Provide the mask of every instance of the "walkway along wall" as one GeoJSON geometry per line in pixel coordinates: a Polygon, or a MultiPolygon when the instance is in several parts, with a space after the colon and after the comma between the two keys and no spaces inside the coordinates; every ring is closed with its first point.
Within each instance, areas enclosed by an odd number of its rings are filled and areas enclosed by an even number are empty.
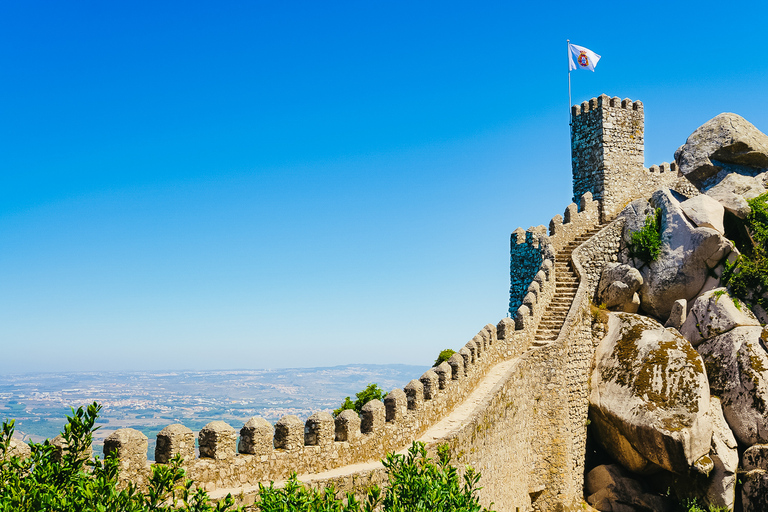
{"type": "MultiPolygon", "coordinates": [[[[383,484],[387,477],[379,461],[387,452],[404,450],[416,439],[424,439],[434,455],[437,446],[446,442],[459,465],[470,464],[482,473],[481,502],[502,511],[581,509],[588,406],[588,378],[600,330],[594,332],[590,306],[604,264],[616,260],[624,220],[620,218],[602,226],[615,216],[616,204],[647,195],[658,182],[643,178],[641,185],[617,196],[597,182],[550,222],[548,236],[544,226],[514,231],[511,247],[530,260],[524,265],[510,266],[518,302],[513,317],[486,326],[448,361],[413,380],[403,389],[392,390],[385,401],[370,401],[359,418],[348,410],[334,419],[326,412],[315,413],[305,423],[291,415],[281,418],[274,427],[261,418],[252,418],[238,431],[221,421],[212,422],[199,432],[200,457],[194,458],[195,433],[180,424],[169,426],[158,435],[155,459],[161,464],[177,453],[184,455],[190,478],[217,497],[230,492],[246,504],[253,501],[259,482],[280,481],[296,470],[301,480],[318,487],[333,483],[339,491],[364,492],[371,484],[383,484]],[[533,344],[538,325],[554,298],[557,281],[555,259],[570,258],[580,284],[558,336],[544,345],[533,344]],[[567,254],[584,234],[598,229],[597,233],[567,254]],[[611,200],[609,209],[592,198],[593,192],[611,200]]],[[[132,429],[120,429],[105,440],[105,453],[115,452],[121,460],[122,480],[144,484],[149,473],[146,437],[132,429]]],[[[603,95],[582,106],[574,115],[581,115],[593,109],[628,108],[603,95]]],[[[671,168],[658,183],[679,182],[680,177],[671,168]]],[[[574,190],[584,185],[574,177],[574,190]]]]}

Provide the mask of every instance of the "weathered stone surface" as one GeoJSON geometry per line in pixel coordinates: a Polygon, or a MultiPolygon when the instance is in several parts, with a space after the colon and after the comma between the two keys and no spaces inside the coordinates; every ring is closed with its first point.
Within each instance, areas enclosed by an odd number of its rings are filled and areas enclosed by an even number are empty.
{"type": "Polygon", "coordinates": [[[742,457],[743,462],[741,467],[745,471],[750,471],[754,469],[759,469],[768,471],[768,444],[756,444],[746,449],[742,457]]]}
{"type": "Polygon", "coordinates": [[[119,462],[119,470],[121,479],[132,482],[141,487],[147,480],[149,476],[149,466],[147,459],[148,440],[144,434],[134,429],[128,428],[120,428],[105,438],[103,452],[105,457],[114,453],[119,462]]]}
{"type": "Polygon", "coordinates": [[[289,451],[299,449],[304,446],[304,425],[298,417],[294,415],[285,415],[277,421],[275,425],[274,446],[278,449],[283,449],[289,451]]]}
{"type": "Polygon", "coordinates": [[[190,429],[179,423],[167,426],[160,431],[157,435],[155,451],[155,462],[160,463],[168,463],[176,454],[180,455],[185,462],[191,462],[195,457],[195,439],[194,432],[190,429]]]}
{"type": "Polygon", "coordinates": [[[632,478],[627,470],[616,464],[597,466],[588,473],[585,480],[585,493],[589,504],[597,510],[610,512],[615,511],[623,511],[632,512],[638,510],[650,510],[658,512],[671,511],[673,507],[671,502],[651,492],[640,482],[632,478]]]}
{"type": "Polygon", "coordinates": [[[755,444],[768,442],[768,410],[765,406],[768,402],[768,354],[760,343],[761,327],[736,327],[725,333],[702,342],[697,348],[705,363],[712,393],[721,397],[725,417],[736,438],[742,443],[748,446],[755,444]]]}
{"type": "Polygon", "coordinates": [[[751,210],[746,200],[752,199],[766,192],[764,187],[762,181],[756,178],[735,173],[729,173],[718,183],[706,191],[705,194],[718,202],[727,210],[740,218],[745,219],[751,210]]]}
{"type": "Polygon", "coordinates": [[[425,400],[430,400],[436,397],[439,389],[439,377],[437,373],[432,370],[427,370],[419,379],[423,386],[423,395],[425,400]]]}
{"type": "Polygon", "coordinates": [[[399,388],[395,388],[386,395],[384,402],[386,413],[386,421],[391,422],[402,421],[407,410],[407,397],[404,391],[399,388]]]}
{"type": "Polygon", "coordinates": [[[444,361],[441,364],[433,368],[432,371],[437,374],[438,378],[439,390],[445,389],[448,384],[452,378],[452,371],[451,366],[448,362],[444,361]]]}
{"type": "Polygon", "coordinates": [[[664,327],[671,327],[679,330],[686,320],[687,314],[687,301],[684,299],[679,299],[674,302],[668,319],[664,327]]]}
{"type": "Polygon", "coordinates": [[[662,243],[660,254],[657,259],[639,268],[644,280],[640,288],[641,307],[645,312],[664,320],[668,319],[673,303],[678,299],[683,298],[690,301],[696,297],[703,288],[709,274],[708,269],[715,267],[731,250],[731,243],[716,231],[709,228],[695,228],[683,213],[679,203],[667,188],[654,192],[650,202],[651,206],[661,209],[661,235],[662,243]]]}
{"type": "Polygon", "coordinates": [[[218,460],[225,460],[233,458],[236,453],[236,442],[237,434],[236,430],[224,421],[217,420],[209,423],[203,427],[199,433],[198,440],[200,457],[209,457],[218,460]]]}
{"type": "Polygon", "coordinates": [[[451,368],[451,380],[458,380],[464,378],[465,374],[464,367],[464,359],[462,355],[457,352],[450,357],[447,362],[451,368]]]}
{"type": "Polygon", "coordinates": [[[757,168],[768,168],[768,137],[741,116],[731,113],[721,113],[695,130],[688,138],[685,144],[676,151],[675,158],[681,173],[696,183],[716,174],[722,169],[716,162],[730,163],[757,168]]]}
{"type": "Polygon", "coordinates": [[[374,433],[383,428],[386,418],[386,413],[384,403],[380,400],[373,399],[369,401],[363,406],[361,414],[361,432],[368,434],[374,433]]]}
{"type": "Polygon", "coordinates": [[[707,195],[701,194],[690,199],[683,201],[680,205],[683,212],[692,222],[696,227],[706,227],[714,229],[721,234],[725,233],[723,221],[725,211],[723,205],[715,199],[707,195]]]}
{"type": "Polygon", "coordinates": [[[705,340],[729,331],[735,327],[744,326],[760,326],[759,322],[745,305],[732,299],[725,288],[720,287],[704,293],[696,299],[685,321],[680,329],[681,334],[695,347],[705,340]]]}
{"type": "Polygon", "coordinates": [[[712,435],[712,422],[709,412],[709,387],[701,358],[685,339],[650,318],[624,313],[611,314],[608,332],[597,348],[595,356],[595,367],[591,377],[590,416],[602,445],[627,469],[639,473],[655,472],[660,467],[676,473],[685,472],[709,452],[712,435]]]}
{"type": "Polygon", "coordinates": [[[304,444],[307,446],[327,446],[333,443],[335,439],[335,425],[333,416],[327,412],[323,411],[319,411],[310,416],[307,420],[305,424],[304,444]]]}
{"type": "MultiPolygon", "coordinates": [[[[63,452],[68,449],[68,444],[60,433],[49,442],[54,446],[53,458],[57,461],[61,461],[63,456],[63,452]]],[[[86,446],[81,453],[81,457],[85,459],[89,459],[93,457],[93,451],[92,446],[86,446]]]]}
{"type": "Polygon", "coordinates": [[[417,410],[422,407],[424,399],[424,386],[422,381],[413,379],[403,388],[407,398],[407,410],[417,410]]]}
{"type": "Polygon", "coordinates": [[[742,459],[742,479],[743,483],[742,492],[743,510],[751,512],[764,511],[768,510],[768,445],[764,444],[750,446],[744,453],[742,459]]]}
{"type": "Polygon", "coordinates": [[[15,456],[21,459],[25,459],[31,455],[31,450],[28,444],[16,438],[12,438],[8,447],[8,450],[4,453],[0,451],[0,460],[6,460],[11,458],[15,456]]]}
{"type": "Polygon", "coordinates": [[[348,409],[341,412],[335,419],[335,437],[336,441],[342,441],[353,442],[360,434],[361,420],[358,414],[354,410],[348,409]]]}
{"type": "Polygon", "coordinates": [[[238,449],[239,453],[258,455],[267,455],[272,452],[274,445],[274,429],[271,423],[258,415],[249,419],[240,430],[240,439],[238,445],[238,449]]]}
{"type": "Polygon", "coordinates": [[[633,306],[634,298],[637,291],[643,283],[643,278],[640,272],[635,268],[630,265],[610,262],[604,267],[598,287],[598,301],[605,304],[610,310],[618,307],[621,311],[632,312],[627,310],[635,309],[633,306]]]}
{"type": "Polygon", "coordinates": [[[737,477],[737,471],[739,459],[736,440],[725,419],[720,401],[715,397],[711,397],[710,411],[713,421],[713,433],[710,453],[709,455],[714,464],[714,469],[705,480],[705,487],[701,502],[704,506],[718,507],[730,510],[734,508],[737,477]]]}

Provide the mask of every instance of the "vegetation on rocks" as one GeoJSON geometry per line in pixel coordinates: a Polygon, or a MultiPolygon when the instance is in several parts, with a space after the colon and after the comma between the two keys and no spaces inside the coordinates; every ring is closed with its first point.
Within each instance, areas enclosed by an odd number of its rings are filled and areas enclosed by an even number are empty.
{"type": "Polygon", "coordinates": [[[353,410],[360,414],[364,405],[371,400],[377,399],[382,400],[386,397],[387,393],[382,390],[376,383],[370,383],[367,387],[356,394],[356,400],[352,401],[350,397],[346,397],[341,406],[333,411],[333,416],[335,417],[343,411],[349,409],[353,410]]]}
{"type": "Polygon", "coordinates": [[[764,308],[768,308],[768,300],[764,296],[768,291],[768,192],[748,201],[751,210],[746,220],[746,229],[748,238],[751,243],[742,245],[741,249],[742,253],[734,263],[730,264],[726,262],[723,278],[734,296],[748,303],[758,304],[764,308]]]}
{"type": "Polygon", "coordinates": [[[646,218],[644,227],[636,231],[632,232],[629,247],[629,252],[631,257],[635,257],[647,263],[654,261],[658,258],[662,246],[661,231],[661,209],[657,208],[654,215],[649,216],[646,218]]]}

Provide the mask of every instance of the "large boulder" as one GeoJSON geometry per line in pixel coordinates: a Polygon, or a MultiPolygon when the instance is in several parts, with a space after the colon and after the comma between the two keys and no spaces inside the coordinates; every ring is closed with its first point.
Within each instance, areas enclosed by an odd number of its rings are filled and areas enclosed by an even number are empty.
{"type": "Polygon", "coordinates": [[[735,164],[759,169],[768,167],[768,137],[741,116],[731,113],[722,113],[702,125],[689,136],[685,144],[676,151],[675,158],[681,173],[694,183],[698,183],[718,173],[722,168],[717,162],[735,164]]]}
{"type": "Polygon", "coordinates": [[[630,265],[610,262],[604,267],[598,287],[598,299],[600,303],[611,309],[617,308],[622,311],[633,313],[637,311],[640,302],[639,297],[636,292],[642,284],[643,280],[641,273],[635,268],[630,265]]]}
{"type": "Polygon", "coordinates": [[[724,207],[724,209],[740,218],[745,219],[751,211],[747,201],[765,193],[766,190],[761,179],[732,172],[727,174],[724,178],[705,192],[705,196],[715,200],[724,207]]]}
{"type": "Polygon", "coordinates": [[[608,332],[596,349],[594,370],[591,376],[590,416],[598,438],[606,450],[626,468],[636,473],[647,474],[655,472],[662,468],[681,475],[703,463],[710,450],[713,428],[709,412],[710,404],[709,386],[701,357],[683,337],[652,319],[635,314],[615,313],[610,316],[608,332]]]}
{"type": "Polygon", "coordinates": [[[724,416],[735,436],[740,442],[748,446],[758,443],[768,443],[768,354],[761,343],[761,335],[763,328],[759,326],[735,327],[724,333],[703,341],[697,348],[705,363],[712,393],[721,397],[724,416]]]}
{"type": "MultiPolygon", "coordinates": [[[[647,263],[635,262],[635,266],[640,270],[643,280],[639,292],[642,310],[665,321],[669,316],[674,302],[679,299],[693,300],[704,288],[710,273],[731,250],[732,244],[715,229],[704,227],[695,227],[684,213],[679,202],[668,189],[659,189],[652,196],[648,206],[661,209],[661,246],[660,253],[656,260],[647,263]]],[[[635,218],[629,225],[640,224],[635,218]]],[[[638,211],[643,213],[648,210],[639,207],[638,211]]],[[[631,215],[627,208],[627,217],[631,215]]],[[[625,235],[625,241],[629,235],[625,235]]]]}
{"type": "Polygon", "coordinates": [[[760,326],[759,322],[746,305],[731,297],[725,288],[720,287],[706,292],[697,298],[680,330],[681,334],[695,347],[705,340],[729,331],[735,327],[744,326],[760,326]]]}
{"type": "Polygon", "coordinates": [[[714,198],[704,194],[700,194],[681,203],[681,208],[686,216],[690,219],[693,224],[698,227],[706,227],[717,230],[720,234],[725,234],[724,221],[724,206],[714,198]]]}
{"type": "Polygon", "coordinates": [[[744,512],[765,512],[768,508],[768,445],[753,445],[744,452],[742,468],[743,472],[742,503],[744,512]]]}
{"type": "Polygon", "coordinates": [[[619,511],[651,510],[657,512],[674,510],[672,504],[666,499],[650,491],[639,481],[632,477],[630,473],[617,464],[597,466],[586,475],[585,482],[585,493],[589,504],[597,510],[606,512],[619,511]]]}

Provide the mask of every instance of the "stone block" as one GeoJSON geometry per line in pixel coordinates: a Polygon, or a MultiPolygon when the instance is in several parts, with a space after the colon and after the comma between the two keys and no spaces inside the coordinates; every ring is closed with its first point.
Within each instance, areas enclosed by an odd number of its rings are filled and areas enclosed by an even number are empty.
{"type": "Polygon", "coordinates": [[[301,449],[304,445],[304,425],[298,417],[294,415],[284,415],[275,425],[275,431],[274,444],[275,448],[290,451],[301,449]]]}
{"type": "Polygon", "coordinates": [[[451,368],[451,380],[458,380],[464,377],[465,374],[464,369],[464,360],[463,356],[459,353],[454,353],[447,361],[451,368]]]}
{"type": "Polygon", "coordinates": [[[236,451],[236,443],[237,433],[235,429],[225,422],[220,420],[216,420],[209,423],[202,428],[198,436],[200,457],[212,458],[216,460],[227,460],[235,457],[236,451]]]}
{"type": "Polygon", "coordinates": [[[407,398],[405,392],[401,389],[397,388],[386,394],[388,395],[384,398],[384,402],[386,413],[386,421],[389,422],[401,421],[406,413],[407,407],[407,398]]]}
{"type": "Polygon", "coordinates": [[[473,340],[466,343],[464,348],[468,351],[470,356],[469,363],[474,364],[479,356],[476,344],[473,340]]]}
{"type": "Polygon", "coordinates": [[[274,429],[271,423],[258,415],[249,419],[240,430],[240,440],[238,446],[239,453],[257,455],[267,455],[271,453],[274,447],[274,429]]]}
{"type": "MultiPolygon", "coordinates": [[[[68,445],[61,434],[59,434],[50,441],[51,445],[54,447],[54,451],[52,455],[54,460],[55,460],[61,463],[64,451],[68,450],[68,445]]],[[[92,446],[86,446],[83,450],[80,456],[84,459],[90,459],[93,457],[93,453],[92,446]]]]}
{"type": "Polygon", "coordinates": [[[143,485],[149,475],[149,466],[147,460],[148,441],[146,436],[137,430],[129,428],[122,428],[117,430],[105,439],[103,451],[105,458],[114,454],[118,460],[119,475],[122,481],[128,480],[139,486],[143,485]]]}
{"type": "Polygon", "coordinates": [[[423,395],[425,400],[430,400],[436,397],[438,392],[439,386],[439,377],[437,373],[432,370],[427,370],[419,379],[419,380],[423,386],[423,395]]]}
{"type": "Polygon", "coordinates": [[[308,446],[327,446],[333,443],[335,439],[335,425],[334,418],[327,412],[317,412],[310,416],[306,422],[305,427],[304,444],[308,446]]]}
{"type": "Polygon", "coordinates": [[[345,442],[351,442],[358,438],[361,432],[361,419],[355,410],[348,409],[341,412],[335,419],[335,437],[336,441],[345,442]]]}
{"type": "Polygon", "coordinates": [[[167,426],[157,434],[155,453],[155,463],[167,464],[175,455],[180,455],[183,460],[188,463],[195,459],[195,439],[194,432],[190,429],[181,424],[176,423],[167,426]]]}
{"type": "Polygon", "coordinates": [[[386,418],[386,412],[384,404],[382,401],[374,399],[365,404],[362,409],[361,428],[361,432],[365,434],[375,433],[383,428],[386,418]]]}
{"type": "Polygon", "coordinates": [[[506,340],[511,339],[515,329],[515,323],[513,319],[509,318],[503,318],[497,325],[497,335],[498,339],[504,339],[506,340]]]}
{"type": "Polygon", "coordinates": [[[530,309],[526,306],[521,306],[518,310],[515,316],[515,326],[516,330],[524,330],[530,322],[530,309]]]}
{"type": "Polygon", "coordinates": [[[564,212],[563,219],[563,224],[569,224],[575,221],[578,217],[578,206],[574,203],[570,203],[566,208],[564,212]]]}
{"type": "Polygon", "coordinates": [[[448,383],[452,378],[452,372],[451,365],[446,360],[432,370],[437,374],[439,387],[440,390],[445,389],[448,383]]]}
{"type": "Polygon", "coordinates": [[[462,356],[463,360],[463,364],[464,374],[466,377],[468,370],[472,363],[472,356],[470,351],[466,347],[462,347],[458,353],[462,356]]]}
{"type": "Polygon", "coordinates": [[[424,399],[424,386],[422,381],[413,379],[404,388],[407,400],[407,408],[410,410],[417,410],[422,407],[424,399]]]}

